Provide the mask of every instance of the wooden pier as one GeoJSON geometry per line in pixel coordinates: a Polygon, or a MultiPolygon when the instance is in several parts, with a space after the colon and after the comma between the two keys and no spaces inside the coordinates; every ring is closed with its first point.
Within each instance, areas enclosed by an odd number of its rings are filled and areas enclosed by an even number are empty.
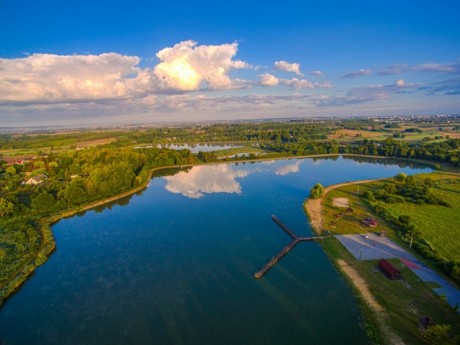
{"type": "Polygon", "coordinates": [[[260,270],[254,274],[255,278],[259,279],[269,270],[282,258],[300,242],[305,241],[312,241],[321,239],[324,237],[299,237],[296,235],[274,215],[270,216],[289,236],[293,238],[292,242],[286,246],[274,257],[260,270]]]}

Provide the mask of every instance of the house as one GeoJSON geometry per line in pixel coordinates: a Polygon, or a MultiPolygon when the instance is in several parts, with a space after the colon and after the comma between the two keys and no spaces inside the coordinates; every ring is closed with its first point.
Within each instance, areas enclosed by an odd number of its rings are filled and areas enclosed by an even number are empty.
{"type": "Polygon", "coordinates": [[[391,279],[399,279],[400,277],[400,271],[395,268],[390,262],[384,259],[380,259],[382,260],[379,260],[379,266],[382,271],[391,279]]]}
{"type": "Polygon", "coordinates": [[[43,174],[39,174],[29,179],[25,182],[25,184],[32,185],[37,185],[42,183],[48,178],[47,176],[43,174]]]}
{"type": "Polygon", "coordinates": [[[361,223],[366,226],[373,228],[374,228],[378,226],[378,223],[376,219],[372,218],[368,218],[364,219],[361,223]]]}

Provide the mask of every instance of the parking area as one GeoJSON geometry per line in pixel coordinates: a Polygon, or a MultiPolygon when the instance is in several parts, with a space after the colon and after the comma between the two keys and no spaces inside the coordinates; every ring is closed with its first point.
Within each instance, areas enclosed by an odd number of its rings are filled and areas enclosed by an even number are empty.
{"type": "MultiPolygon", "coordinates": [[[[336,237],[357,260],[378,260],[382,258],[389,259],[394,258],[398,258],[423,281],[436,283],[440,287],[432,288],[437,295],[445,297],[447,302],[453,307],[460,306],[460,291],[431,269],[418,260],[411,254],[395,243],[386,237],[368,233],[369,234],[345,235],[336,235],[336,237]]],[[[460,307],[458,311],[460,314],[460,307]]]]}
{"type": "Polygon", "coordinates": [[[383,258],[387,259],[392,258],[403,258],[412,261],[416,259],[399,246],[385,236],[380,236],[370,233],[366,234],[352,235],[337,235],[336,237],[357,260],[377,260],[383,258]]]}

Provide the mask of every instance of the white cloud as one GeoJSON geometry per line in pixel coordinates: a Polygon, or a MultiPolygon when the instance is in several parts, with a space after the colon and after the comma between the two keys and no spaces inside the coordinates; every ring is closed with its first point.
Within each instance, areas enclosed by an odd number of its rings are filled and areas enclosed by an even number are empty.
{"type": "Polygon", "coordinates": [[[275,86],[279,84],[279,79],[271,74],[266,73],[262,75],[261,74],[261,78],[260,85],[265,86],[275,86]]]}
{"type": "Polygon", "coordinates": [[[310,75],[320,77],[324,76],[324,73],[318,70],[314,71],[312,71],[308,73],[310,75]]]}
{"type": "Polygon", "coordinates": [[[43,103],[67,100],[76,100],[122,98],[141,90],[150,84],[150,78],[146,73],[142,73],[137,66],[140,60],[138,57],[122,55],[113,53],[106,53],[99,55],[82,55],[64,56],[48,54],[35,54],[24,58],[10,59],[0,59],[0,102],[25,102],[38,101],[43,103]]]}
{"type": "Polygon", "coordinates": [[[70,55],[34,54],[23,58],[9,59],[0,58],[0,105],[13,104],[42,104],[75,103],[142,98],[149,94],[173,93],[198,90],[202,88],[221,89],[248,87],[245,81],[238,80],[232,81],[227,73],[232,69],[252,68],[246,62],[232,59],[237,51],[237,44],[209,45],[198,46],[196,42],[186,41],[161,50],[156,54],[161,62],[152,69],[138,67],[141,60],[138,56],[130,56],[113,53],[106,53],[98,55],[70,55]]]}
{"type": "Polygon", "coordinates": [[[237,43],[218,45],[208,45],[197,46],[197,43],[193,41],[183,41],[169,48],[164,48],[156,54],[160,61],[153,71],[154,75],[159,79],[161,87],[165,89],[173,89],[187,91],[199,90],[204,85],[212,89],[226,89],[232,87],[232,82],[228,75],[229,70],[233,69],[249,68],[248,64],[242,61],[232,59],[237,52],[237,43]]]}
{"type": "Polygon", "coordinates": [[[332,86],[330,82],[318,83],[313,83],[305,79],[302,79],[295,78],[288,80],[284,79],[280,81],[281,84],[287,86],[292,87],[298,89],[306,89],[325,88],[331,88],[332,86]]]}
{"type": "Polygon", "coordinates": [[[290,63],[286,61],[281,60],[274,63],[275,68],[282,71],[295,73],[296,74],[300,76],[304,76],[303,75],[300,70],[300,64],[296,63],[290,63]]]}
{"type": "Polygon", "coordinates": [[[235,179],[245,177],[250,173],[248,171],[236,169],[230,165],[214,165],[212,166],[196,166],[186,172],[184,171],[172,176],[164,177],[167,182],[165,189],[172,193],[179,194],[191,198],[198,199],[209,193],[218,193],[241,194],[241,186],[235,179]]]}

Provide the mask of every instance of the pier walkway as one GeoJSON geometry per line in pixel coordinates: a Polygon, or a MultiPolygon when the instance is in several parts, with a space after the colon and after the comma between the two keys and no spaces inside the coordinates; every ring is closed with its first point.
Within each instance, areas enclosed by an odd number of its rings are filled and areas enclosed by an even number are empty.
{"type": "Polygon", "coordinates": [[[259,279],[269,270],[283,257],[291,250],[300,242],[307,241],[313,241],[318,240],[324,238],[319,236],[311,237],[299,237],[292,232],[286,225],[281,222],[279,218],[272,214],[271,218],[294,240],[286,246],[261,269],[254,274],[255,278],[259,279]]]}

